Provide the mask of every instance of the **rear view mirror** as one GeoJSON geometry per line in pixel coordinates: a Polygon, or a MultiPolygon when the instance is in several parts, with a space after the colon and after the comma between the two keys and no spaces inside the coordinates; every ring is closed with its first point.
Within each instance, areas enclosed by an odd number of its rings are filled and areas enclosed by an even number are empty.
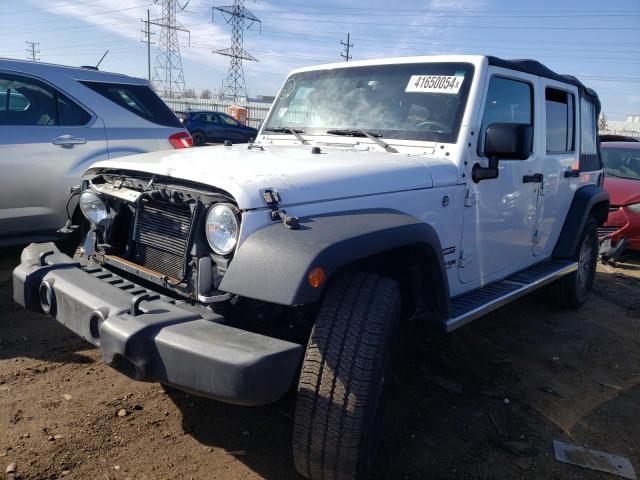
{"type": "Polygon", "coordinates": [[[478,162],[473,166],[472,177],[475,182],[482,180],[497,178],[499,173],[498,166],[499,160],[524,160],[528,159],[531,153],[533,144],[533,128],[531,125],[511,123],[492,123],[487,128],[484,139],[484,153],[488,160],[488,167],[482,167],[478,162]]]}
{"type": "Polygon", "coordinates": [[[533,127],[530,125],[510,123],[493,123],[488,126],[485,136],[484,145],[484,152],[487,157],[495,157],[499,159],[512,160],[526,160],[531,154],[533,142],[533,127]]]}

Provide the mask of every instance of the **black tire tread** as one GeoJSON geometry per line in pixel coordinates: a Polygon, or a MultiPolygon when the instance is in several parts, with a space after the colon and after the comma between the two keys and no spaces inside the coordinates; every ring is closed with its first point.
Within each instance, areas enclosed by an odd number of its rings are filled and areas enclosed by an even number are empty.
{"type": "MultiPolygon", "coordinates": [[[[577,273],[575,272],[562,278],[548,286],[545,290],[546,296],[550,303],[558,307],[569,309],[576,309],[584,304],[585,299],[581,298],[577,290],[577,273]]],[[[585,235],[591,235],[596,247],[596,259],[594,263],[594,272],[595,274],[595,264],[597,261],[597,223],[595,219],[592,215],[588,220],[573,258],[575,260],[579,259],[580,250],[585,235]]],[[[594,274],[592,274],[588,288],[590,291],[593,281],[594,274]]]]}
{"type": "Polygon", "coordinates": [[[371,394],[375,394],[381,377],[381,366],[400,307],[400,297],[397,284],[389,278],[369,273],[357,272],[342,276],[332,285],[320,309],[308,343],[300,377],[296,407],[293,443],[294,462],[298,471],[309,479],[333,480],[354,478],[361,473],[366,440],[365,433],[370,420],[371,394]]]}

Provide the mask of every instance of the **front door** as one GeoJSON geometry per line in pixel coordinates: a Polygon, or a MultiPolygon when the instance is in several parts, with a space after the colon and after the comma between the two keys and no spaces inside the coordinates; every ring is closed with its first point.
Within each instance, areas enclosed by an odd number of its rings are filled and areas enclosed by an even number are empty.
{"type": "Polygon", "coordinates": [[[65,208],[68,198],[67,188],[79,184],[81,175],[89,163],[107,158],[107,147],[103,122],[72,100],[45,83],[29,77],[0,72],[0,236],[10,236],[32,232],[56,230],[64,225],[67,218],[65,208]]]}
{"type": "Polygon", "coordinates": [[[485,87],[482,119],[478,119],[478,144],[475,153],[468,163],[470,168],[475,162],[487,167],[487,159],[483,153],[484,134],[491,123],[514,123],[534,125],[534,139],[532,153],[527,160],[500,160],[498,178],[476,182],[469,181],[467,199],[464,214],[463,230],[458,272],[460,280],[464,283],[484,284],[496,280],[533,263],[533,238],[535,231],[536,215],[539,186],[537,174],[542,172],[542,156],[540,152],[539,114],[536,105],[538,78],[534,76],[491,66],[489,82],[485,87]]]}

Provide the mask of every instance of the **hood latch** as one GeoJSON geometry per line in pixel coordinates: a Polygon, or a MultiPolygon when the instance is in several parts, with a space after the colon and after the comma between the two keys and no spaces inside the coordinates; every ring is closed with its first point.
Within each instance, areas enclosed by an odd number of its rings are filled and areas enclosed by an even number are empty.
{"type": "Polygon", "coordinates": [[[270,219],[273,221],[281,220],[286,227],[292,229],[299,229],[299,218],[297,217],[288,215],[285,210],[279,209],[279,203],[281,200],[279,193],[272,189],[265,189],[262,194],[263,198],[267,206],[271,208],[270,219]]]}

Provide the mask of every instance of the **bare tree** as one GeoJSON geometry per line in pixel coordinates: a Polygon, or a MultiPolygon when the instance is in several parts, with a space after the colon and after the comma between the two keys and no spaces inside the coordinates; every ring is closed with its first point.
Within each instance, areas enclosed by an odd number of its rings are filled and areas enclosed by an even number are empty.
{"type": "Polygon", "coordinates": [[[192,88],[185,88],[182,95],[183,98],[197,98],[197,96],[194,89],[192,88]]]}
{"type": "Polygon", "coordinates": [[[212,92],[208,89],[205,89],[201,92],[200,97],[202,99],[211,99],[213,96],[212,92]]]}

